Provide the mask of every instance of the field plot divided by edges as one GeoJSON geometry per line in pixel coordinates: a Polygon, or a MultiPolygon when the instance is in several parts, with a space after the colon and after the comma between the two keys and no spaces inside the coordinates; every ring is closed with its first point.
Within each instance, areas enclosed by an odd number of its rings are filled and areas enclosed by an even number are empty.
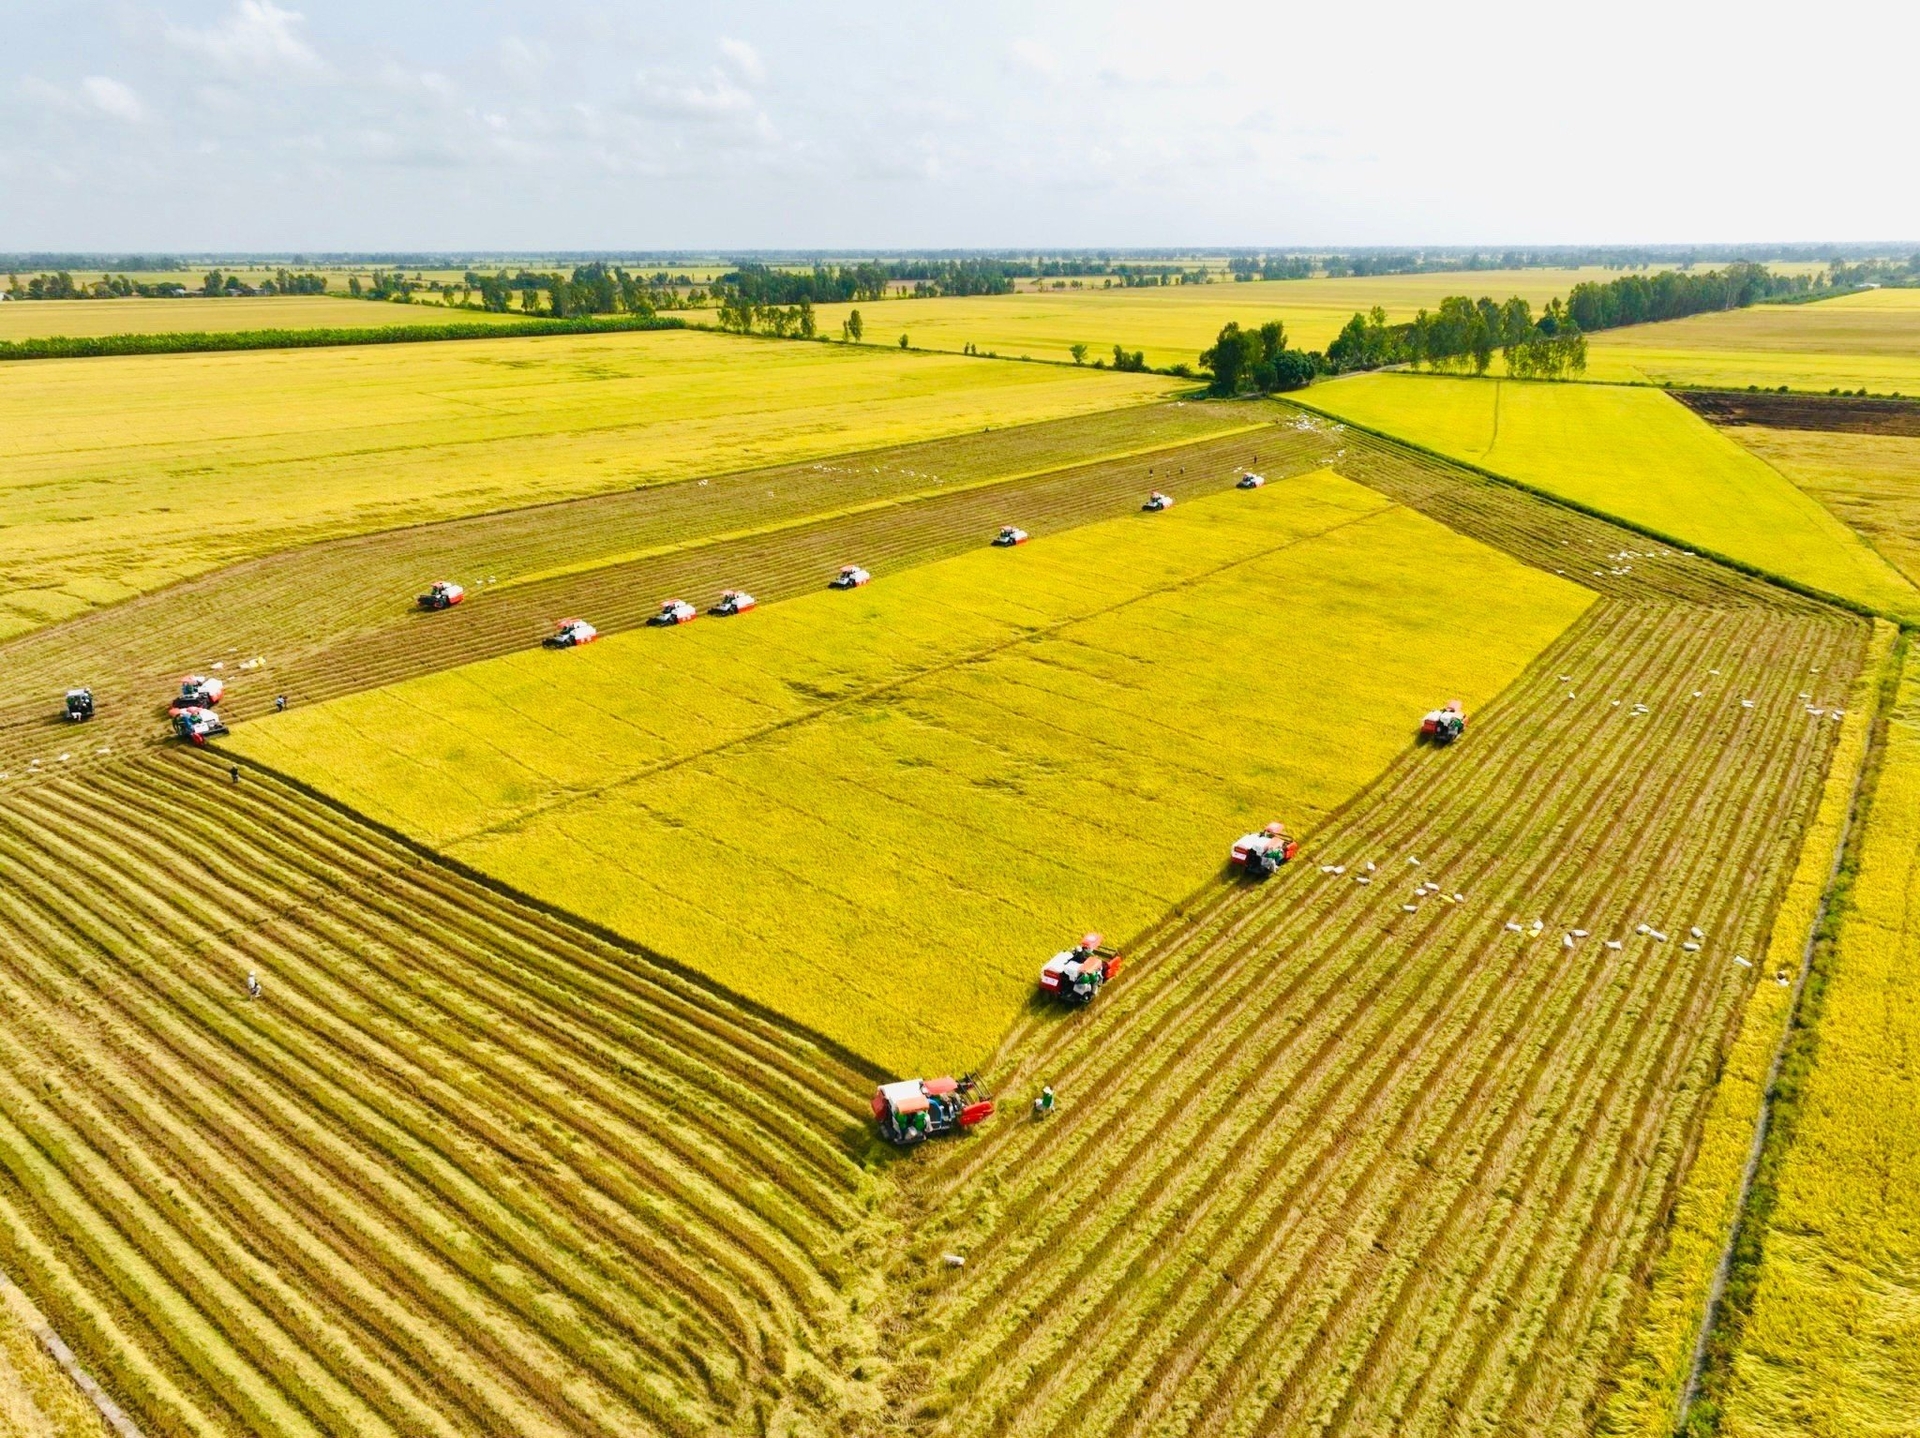
{"type": "Polygon", "coordinates": [[[1751,425],[1728,429],[1727,435],[1823,504],[1839,519],[1858,532],[1910,580],[1920,585],[1920,436],[1786,430],[1751,425]]]}
{"type": "Polygon", "coordinates": [[[11,1281],[0,1275],[0,1432],[11,1438],[103,1438],[102,1415],[41,1343],[37,1332],[45,1327],[45,1320],[11,1281]]]}
{"type": "Polygon", "coordinates": [[[1753,1292],[1721,1400],[1719,1432],[1739,1438],[1771,1438],[1781,1434],[1908,1435],[1920,1427],[1920,1131],[1913,1120],[1920,1107],[1920,892],[1920,665],[1909,647],[1889,723],[1859,860],[1833,950],[1812,993],[1804,1070],[1790,1076],[1796,1093],[1790,1145],[1779,1158],[1753,1292]]]}
{"type": "Polygon", "coordinates": [[[214,765],[169,752],[46,783],[0,799],[0,993],[9,1029],[0,1053],[0,1258],[149,1434],[606,1434],[842,1431],[834,1415],[863,1399],[838,1354],[873,1344],[863,1317],[871,1184],[850,1155],[865,1082],[801,1032],[741,1009],[694,983],[449,873],[323,805],[257,775],[236,789],[214,765]],[[263,997],[249,1002],[241,979],[259,973],[263,997]]]}
{"type": "Polygon", "coordinates": [[[304,350],[40,362],[8,371],[0,391],[0,430],[8,435],[9,462],[0,476],[0,539],[8,558],[0,592],[0,638],[242,559],[335,537],[475,513],[1126,406],[1169,394],[1177,383],[1152,376],[1100,374],[838,345],[752,341],[691,330],[304,350]]]}
{"type": "Polygon", "coordinates": [[[1620,386],[1553,384],[1378,373],[1341,378],[1296,397],[1309,407],[1467,462],[1685,544],[1724,556],[1897,619],[1920,620],[1920,592],[1852,531],[1789,481],[1663,393],[1620,386]]]}
{"type": "Polygon", "coordinates": [[[896,1070],[979,1061],[1031,991],[1039,961],[1090,926],[1121,938],[1145,928],[1221,869],[1229,840],[1274,816],[1309,830],[1405,748],[1420,712],[1445,697],[1484,703],[1593,600],[1590,592],[1526,567],[1325,472],[1079,529],[1008,552],[982,550],[890,578],[851,595],[815,594],[740,620],[615,638],[578,654],[514,656],[242,727],[236,748],[539,898],[592,918],[896,1070]]]}
{"type": "Polygon", "coordinates": [[[1683,1138],[1754,978],[1732,960],[1764,942],[1839,727],[1796,697],[1817,665],[1823,700],[1846,691],[1865,645],[1858,621],[1758,604],[1700,607],[1656,601],[1598,603],[1447,751],[1413,751],[1317,837],[1309,858],[1258,890],[1232,892],[1142,950],[1124,993],[1073,1025],[1029,1026],[997,1072],[1016,1105],[1048,1082],[1061,1098],[1051,1122],[995,1125],[974,1142],[925,1155],[902,1207],[915,1216],[890,1321],[926,1384],[903,1409],[940,1435],[1343,1434],[1571,1433],[1587,1430],[1628,1299],[1684,1157],[1683,1138]]]}
{"type": "Polygon", "coordinates": [[[1749,959],[1757,977],[1703,1115],[1700,1135],[1661,1238],[1661,1251],[1651,1270],[1643,1307],[1623,1347],[1599,1432],[1669,1438],[1689,1378],[1711,1287],[1739,1207],[1744,1173],[1773,1065],[1792,1012],[1798,982],[1778,982],[1779,974],[1798,978],[1840,854],[1863,771],[1882,686],[1894,662],[1898,629],[1887,621],[1876,621],[1872,648],[1851,692],[1819,804],[1764,950],[1749,959]]]}
{"type": "Polygon", "coordinates": [[[0,343],[51,337],[104,337],[130,334],[215,333],[243,331],[311,329],[376,329],[469,323],[482,329],[523,320],[524,316],[423,305],[402,305],[323,296],[220,297],[154,300],[137,298],[77,301],[25,301],[0,304],[0,343]]]}

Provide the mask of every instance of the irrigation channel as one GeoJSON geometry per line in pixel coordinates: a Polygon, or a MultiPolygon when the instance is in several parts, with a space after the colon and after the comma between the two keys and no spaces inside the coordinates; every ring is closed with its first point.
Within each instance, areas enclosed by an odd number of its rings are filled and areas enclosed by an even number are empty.
{"type": "Polygon", "coordinates": [[[701,512],[695,485],[665,531],[639,531],[629,497],[490,520],[518,578],[448,616],[396,614],[450,538],[444,525],[262,561],[10,643],[0,818],[0,1268],[14,1276],[146,1433],[1327,1433],[1584,1430],[1741,1006],[1815,797],[1838,726],[1812,711],[1846,692],[1867,648],[1862,621],[1409,451],[1281,411],[1278,426],[981,485],[933,484],[894,454],[891,504],[847,514],[754,508],[767,475],[712,481],[729,499],[701,512]],[[1010,1108],[975,1138],[876,1164],[862,1119],[872,1072],[802,1031],[574,921],[518,901],[300,790],[150,743],[158,687],[217,652],[267,656],[235,695],[254,714],[278,691],[318,699],[525,645],[563,610],[615,628],[638,622],[670,591],[750,583],[765,600],[808,590],[847,559],[898,566],[958,551],[1010,519],[1040,533],[1136,506],[1147,465],[1185,467],[1187,491],[1229,484],[1255,451],[1270,474],[1325,464],[1604,597],[1448,750],[1409,750],[1265,887],[1208,886],[1138,942],[1127,974],[1086,1014],[1029,1013],[1007,1038],[989,1076],[1010,1108]],[[52,737],[28,703],[82,652],[117,670],[86,756],[31,764],[52,737]],[[1016,1109],[1044,1081],[1062,1097],[1054,1120],[1030,1125],[1016,1109]]]}

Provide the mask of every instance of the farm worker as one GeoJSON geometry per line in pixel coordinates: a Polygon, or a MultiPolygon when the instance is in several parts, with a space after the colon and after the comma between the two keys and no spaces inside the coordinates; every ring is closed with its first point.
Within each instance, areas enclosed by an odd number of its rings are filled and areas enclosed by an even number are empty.
{"type": "Polygon", "coordinates": [[[276,712],[284,712],[287,706],[287,697],[284,693],[276,696],[275,701],[276,712]]]}
{"type": "Polygon", "coordinates": [[[247,976],[247,988],[250,999],[257,999],[261,993],[261,987],[256,974],[250,970],[247,976]]]}
{"type": "Polygon", "coordinates": [[[1034,1102],[1034,1114],[1036,1118],[1044,1119],[1054,1111],[1055,1099],[1054,1093],[1050,1086],[1044,1086],[1041,1092],[1034,1102]]]}
{"type": "Polygon", "coordinates": [[[236,764],[230,767],[230,782],[236,785],[240,782],[240,772],[236,764]]]}

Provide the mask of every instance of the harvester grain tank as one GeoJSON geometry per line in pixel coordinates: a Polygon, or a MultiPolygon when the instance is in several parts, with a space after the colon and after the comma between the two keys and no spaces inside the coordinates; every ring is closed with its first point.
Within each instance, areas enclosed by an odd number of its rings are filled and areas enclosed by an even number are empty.
{"type": "Polygon", "coordinates": [[[1288,836],[1282,824],[1274,821],[1258,832],[1244,835],[1235,842],[1230,852],[1230,863],[1241,867],[1249,877],[1268,878],[1282,865],[1292,860],[1297,851],[1297,841],[1288,836]]]}
{"type": "Polygon", "coordinates": [[[871,575],[867,570],[855,565],[845,565],[841,569],[837,577],[831,581],[829,587],[838,590],[849,590],[866,585],[871,582],[871,575]]]}
{"type": "Polygon", "coordinates": [[[1429,712],[1422,717],[1420,735],[1437,745],[1449,744],[1462,735],[1466,721],[1460,700],[1451,700],[1443,707],[1429,712]]]}
{"type": "Polygon", "coordinates": [[[465,595],[464,586],[442,580],[433,582],[427,591],[417,596],[416,603],[421,610],[438,611],[450,608],[463,602],[465,595]]]}
{"type": "Polygon", "coordinates": [[[596,628],[584,620],[576,619],[563,619],[556,627],[555,632],[542,641],[543,647],[554,649],[564,649],[582,646],[596,641],[599,636],[596,628]]]}
{"type": "Polygon", "coordinates": [[[1093,932],[1085,935],[1074,948],[1055,954],[1040,971],[1039,986],[1041,991],[1076,1006],[1090,1004],[1104,983],[1117,975],[1123,959],[1114,949],[1105,946],[1101,933],[1093,932]]]}
{"type": "Polygon", "coordinates": [[[880,1085],[871,1099],[871,1110],[884,1138],[898,1146],[911,1146],[936,1135],[967,1130],[993,1113],[994,1104],[971,1074],[961,1078],[909,1079],[880,1085]]]}
{"type": "Polygon", "coordinates": [[[756,607],[756,599],[745,591],[729,589],[724,591],[719,601],[710,612],[719,617],[729,617],[748,612],[756,607]]]}
{"type": "Polygon", "coordinates": [[[683,600],[673,599],[663,603],[661,610],[646,621],[650,627],[671,627],[691,622],[698,617],[698,612],[693,605],[683,600]]]}
{"type": "Polygon", "coordinates": [[[186,707],[173,714],[172,721],[176,735],[197,745],[204,745],[209,738],[228,733],[228,729],[216,711],[210,708],[186,707]]]}
{"type": "Polygon", "coordinates": [[[1144,512],[1153,513],[1162,512],[1172,507],[1174,502],[1173,497],[1155,489],[1141,507],[1144,512]]]}
{"type": "Polygon", "coordinates": [[[1004,526],[992,542],[994,547],[1011,547],[1026,544],[1030,538],[1027,532],[1014,526],[1004,526]]]}
{"type": "Polygon", "coordinates": [[[187,709],[198,708],[210,709],[219,704],[224,695],[224,682],[221,678],[192,675],[183,679],[178,696],[169,705],[169,715],[174,718],[187,709]]]}
{"type": "Polygon", "coordinates": [[[85,722],[94,717],[95,707],[94,698],[90,688],[81,687],[67,690],[65,697],[65,716],[69,722],[85,722]]]}

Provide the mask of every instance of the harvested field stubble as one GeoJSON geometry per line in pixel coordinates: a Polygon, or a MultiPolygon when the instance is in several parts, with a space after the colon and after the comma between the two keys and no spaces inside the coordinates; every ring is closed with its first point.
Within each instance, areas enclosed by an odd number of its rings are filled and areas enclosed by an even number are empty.
{"type": "Polygon", "coordinates": [[[1920,584],[1920,432],[1910,435],[1833,432],[1765,428],[1755,425],[1728,430],[1731,437],[1814,498],[1864,538],[1910,580],[1920,584]]]}

